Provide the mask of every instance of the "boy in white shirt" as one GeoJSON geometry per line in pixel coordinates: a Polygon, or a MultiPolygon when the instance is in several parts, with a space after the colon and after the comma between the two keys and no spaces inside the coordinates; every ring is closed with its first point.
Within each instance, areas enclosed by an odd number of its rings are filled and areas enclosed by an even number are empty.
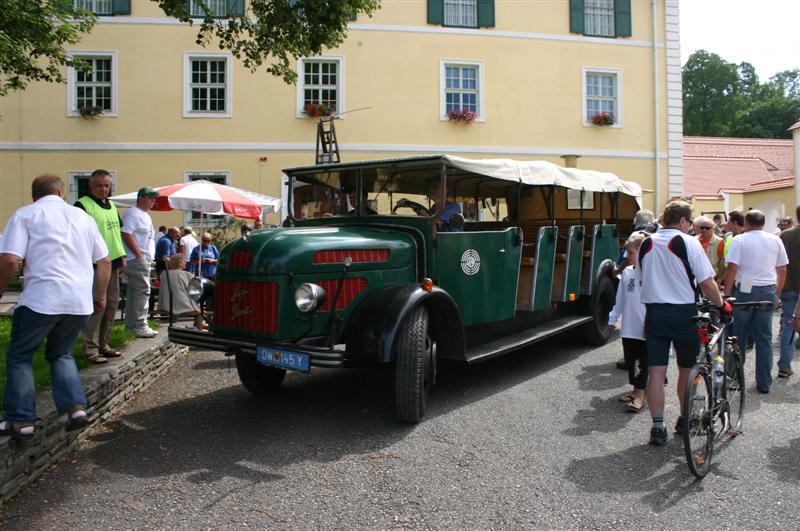
{"type": "Polygon", "coordinates": [[[643,409],[648,376],[647,345],[644,335],[645,306],[641,300],[641,289],[635,269],[638,258],[638,249],[645,237],[643,234],[633,234],[625,244],[628,266],[623,269],[617,291],[615,305],[609,315],[609,327],[614,329],[620,317],[623,317],[621,332],[624,356],[629,376],[629,382],[633,387],[633,391],[624,395],[620,398],[629,412],[639,412],[643,409]]]}

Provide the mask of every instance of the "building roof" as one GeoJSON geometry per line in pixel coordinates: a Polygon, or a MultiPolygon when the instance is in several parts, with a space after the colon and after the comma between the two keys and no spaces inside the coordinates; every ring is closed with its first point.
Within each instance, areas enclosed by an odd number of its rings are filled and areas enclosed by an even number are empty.
{"type": "Polygon", "coordinates": [[[779,179],[773,179],[765,181],[753,183],[750,186],[746,191],[750,192],[752,191],[767,190],[794,186],[795,180],[793,176],[779,179]]]}
{"type": "MultiPolygon", "coordinates": [[[[687,137],[683,138],[684,170],[684,195],[716,195],[720,189],[738,189],[750,191],[752,185],[758,184],[758,189],[768,189],[766,183],[777,179],[785,183],[785,179],[794,176],[794,150],[792,140],[700,137],[687,137]]],[[[784,184],[775,187],[788,186],[784,184]]]]}

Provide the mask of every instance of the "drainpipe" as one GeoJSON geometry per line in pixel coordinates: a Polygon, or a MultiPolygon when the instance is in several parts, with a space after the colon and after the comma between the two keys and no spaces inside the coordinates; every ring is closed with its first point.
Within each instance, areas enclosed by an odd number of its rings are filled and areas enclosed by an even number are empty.
{"type": "Polygon", "coordinates": [[[795,188],[795,204],[800,206],[800,120],[791,127],[789,129],[792,133],[794,153],[794,166],[795,188]]]}
{"type": "Polygon", "coordinates": [[[661,208],[661,178],[660,155],[660,102],[658,66],[657,15],[657,0],[652,0],[652,40],[653,54],[654,114],[654,131],[655,145],[654,149],[655,169],[655,202],[654,211],[659,211],[661,208]]]}
{"type": "Polygon", "coordinates": [[[560,158],[564,159],[564,166],[568,168],[577,168],[577,159],[580,158],[580,155],[562,155],[560,158]]]}

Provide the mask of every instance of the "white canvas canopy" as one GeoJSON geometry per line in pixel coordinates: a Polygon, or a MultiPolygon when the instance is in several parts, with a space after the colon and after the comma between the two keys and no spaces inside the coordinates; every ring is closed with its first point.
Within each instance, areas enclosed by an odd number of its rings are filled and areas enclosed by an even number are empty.
{"type": "Polygon", "coordinates": [[[634,182],[622,180],[613,173],[564,167],[545,161],[521,161],[510,159],[472,159],[449,155],[441,155],[447,165],[466,171],[503,180],[517,182],[528,185],[553,185],[590,192],[619,192],[635,197],[638,203],[641,204],[642,190],[640,185],[634,182]]]}

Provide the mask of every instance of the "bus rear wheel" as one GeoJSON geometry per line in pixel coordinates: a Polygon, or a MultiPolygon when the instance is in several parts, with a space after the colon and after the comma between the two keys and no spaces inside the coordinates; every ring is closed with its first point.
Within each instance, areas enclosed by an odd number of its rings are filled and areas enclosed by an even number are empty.
{"type": "Polygon", "coordinates": [[[613,282],[609,276],[603,276],[599,280],[591,300],[591,321],[582,326],[581,331],[585,341],[592,346],[599,346],[605,344],[610,337],[611,331],[608,325],[608,319],[609,313],[613,307],[615,301],[616,295],[613,282]]]}

